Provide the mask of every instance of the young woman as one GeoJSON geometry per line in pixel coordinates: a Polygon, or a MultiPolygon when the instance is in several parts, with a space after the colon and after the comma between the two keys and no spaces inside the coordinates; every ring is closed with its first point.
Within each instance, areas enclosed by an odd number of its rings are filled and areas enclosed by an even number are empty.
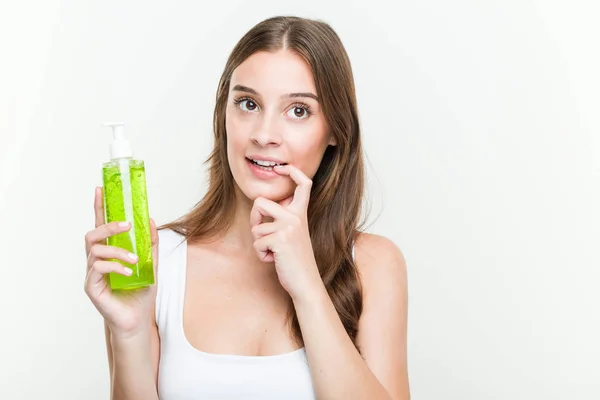
{"type": "Polygon", "coordinates": [[[249,31],[232,50],[218,86],[214,116],[214,149],[210,157],[210,183],[208,192],[190,213],[158,230],[152,221],[152,229],[157,285],[122,296],[111,292],[103,276],[110,272],[127,273],[122,264],[106,260],[112,258],[129,261],[126,251],[104,245],[107,237],[131,229],[127,224],[104,224],[101,187],[95,190],[96,228],[85,235],[89,266],[84,290],[105,320],[112,398],[121,400],[244,399],[410,399],[407,366],[407,289],[405,259],[396,244],[381,236],[359,232],[363,185],[363,164],[360,131],[351,65],[340,39],[327,23],[294,17],[277,17],[264,20],[249,31]]]}

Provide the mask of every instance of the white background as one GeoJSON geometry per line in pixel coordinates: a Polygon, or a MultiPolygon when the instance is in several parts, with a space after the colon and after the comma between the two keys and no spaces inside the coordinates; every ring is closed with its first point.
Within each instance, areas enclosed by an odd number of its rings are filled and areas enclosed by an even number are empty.
{"type": "Polygon", "coordinates": [[[472,0],[399,2],[251,1],[40,1],[3,1],[0,10],[0,269],[0,399],[107,399],[109,382],[101,319],[83,292],[85,263],[83,237],[93,224],[93,188],[100,183],[100,164],[107,159],[110,131],[101,127],[106,120],[123,120],[137,156],[146,161],[151,214],[161,224],[187,211],[201,196],[205,186],[204,161],[212,144],[211,120],[216,86],[229,51],[244,33],[263,18],[283,13],[324,19],[335,28],[346,45],[354,68],[369,171],[369,194],[373,207],[370,231],[389,236],[401,247],[409,267],[409,369],[413,399],[567,399],[600,399],[600,211],[600,67],[598,3],[594,1],[472,0]]]}

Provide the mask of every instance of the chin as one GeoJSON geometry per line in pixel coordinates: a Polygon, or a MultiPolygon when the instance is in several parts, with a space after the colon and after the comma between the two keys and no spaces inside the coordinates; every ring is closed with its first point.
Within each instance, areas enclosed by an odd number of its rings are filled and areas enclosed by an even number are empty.
{"type": "Polygon", "coordinates": [[[239,191],[247,198],[252,201],[253,201],[260,197],[265,198],[269,200],[277,202],[289,197],[292,193],[285,188],[270,186],[272,187],[260,187],[260,183],[254,185],[249,182],[242,186],[238,185],[239,191]],[[254,187],[248,187],[252,185],[254,187]]]}

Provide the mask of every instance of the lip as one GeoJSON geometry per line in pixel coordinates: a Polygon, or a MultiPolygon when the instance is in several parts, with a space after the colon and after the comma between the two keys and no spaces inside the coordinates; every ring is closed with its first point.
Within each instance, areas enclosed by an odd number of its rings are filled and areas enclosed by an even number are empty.
{"type": "MultiPolygon", "coordinates": [[[[246,158],[246,162],[250,170],[256,178],[263,179],[263,180],[268,179],[273,179],[281,176],[278,173],[273,170],[269,171],[261,168],[255,165],[250,159],[246,158]]],[[[265,161],[273,161],[277,162],[278,161],[272,160],[266,160],[260,159],[258,160],[265,161]]]]}
{"type": "Polygon", "coordinates": [[[267,161],[274,162],[280,164],[285,164],[286,162],[282,160],[276,158],[272,158],[258,155],[251,155],[246,157],[249,159],[250,159],[262,161],[267,161]]]}

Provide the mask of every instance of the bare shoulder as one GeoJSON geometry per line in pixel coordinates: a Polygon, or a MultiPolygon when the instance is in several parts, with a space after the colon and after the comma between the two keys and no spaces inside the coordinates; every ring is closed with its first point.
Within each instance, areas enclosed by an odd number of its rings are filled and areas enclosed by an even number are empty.
{"type": "Polygon", "coordinates": [[[355,247],[355,258],[358,270],[360,274],[363,285],[363,289],[366,296],[370,292],[376,291],[380,286],[387,287],[391,286],[396,288],[395,290],[406,291],[407,281],[406,263],[404,255],[398,245],[388,238],[380,235],[367,233],[360,233],[356,240],[355,247]]]}
{"type": "Polygon", "coordinates": [[[408,304],[406,262],[400,249],[391,239],[378,235],[362,233],[357,237],[355,245],[355,258],[363,289],[363,311],[360,318],[357,339],[357,344],[366,363],[373,373],[394,399],[410,399],[407,360],[407,324],[408,304]]]}

